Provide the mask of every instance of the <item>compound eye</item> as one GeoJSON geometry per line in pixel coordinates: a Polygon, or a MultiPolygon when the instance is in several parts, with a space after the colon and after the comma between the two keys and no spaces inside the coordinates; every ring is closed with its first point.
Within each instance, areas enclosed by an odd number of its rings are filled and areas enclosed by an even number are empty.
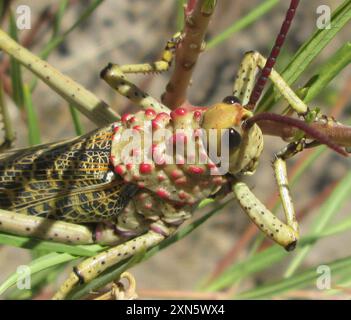
{"type": "Polygon", "coordinates": [[[222,102],[228,104],[233,104],[237,103],[240,104],[241,102],[238,97],[231,95],[233,96],[228,96],[224,98],[222,102]]]}
{"type": "Polygon", "coordinates": [[[229,134],[229,150],[237,148],[240,145],[241,141],[241,136],[238,131],[237,131],[233,128],[229,128],[228,132],[229,134]]]}

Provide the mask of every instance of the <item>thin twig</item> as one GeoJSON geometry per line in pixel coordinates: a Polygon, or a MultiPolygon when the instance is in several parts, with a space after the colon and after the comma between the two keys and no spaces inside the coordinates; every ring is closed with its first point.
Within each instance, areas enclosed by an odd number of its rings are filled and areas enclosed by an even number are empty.
{"type": "Polygon", "coordinates": [[[216,0],[189,0],[185,9],[185,26],[183,32],[183,38],[181,42],[177,47],[175,55],[175,67],[170,80],[166,87],[166,90],[162,96],[162,102],[171,109],[177,108],[187,100],[187,90],[189,86],[195,65],[199,55],[203,48],[203,43],[206,31],[211,17],[214,11],[216,0]]]}

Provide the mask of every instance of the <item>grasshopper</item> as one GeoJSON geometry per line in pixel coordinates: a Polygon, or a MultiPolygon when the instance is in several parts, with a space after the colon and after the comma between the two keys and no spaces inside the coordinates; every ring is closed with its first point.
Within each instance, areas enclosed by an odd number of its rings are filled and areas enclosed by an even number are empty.
{"type": "MultiPolygon", "coordinates": [[[[268,59],[257,52],[247,52],[238,71],[232,94],[208,108],[185,105],[172,110],[140,89],[127,79],[126,73],[164,72],[170,67],[174,51],[182,40],[182,33],[177,33],[167,44],[160,61],[150,64],[122,65],[110,64],[102,70],[101,77],[113,88],[139,106],[142,110],[133,114],[126,114],[113,123],[82,136],[66,141],[6,152],[0,155],[0,204],[0,231],[66,243],[77,244],[97,243],[110,245],[111,248],[78,264],[53,298],[63,300],[76,284],[89,282],[108,268],[121,261],[156,245],[174,233],[183,222],[191,217],[193,211],[201,200],[210,197],[218,199],[229,193],[233,194],[248,217],[271,239],[289,251],[294,249],[299,238],[299,230],[287,177],[286,160],[305,148],[320,143],[325,144],[341,154],[347,155],[343,147],[349,146],[348,131],[338,141],[333,141],[314,127],[306,124],[304,120],[311,116],[311,111],[286,83],[273,67],[294,16],[299,1],[292,0],[276,42],[268,59]],[[263,147],[263,134],[260,124],[277,123],[303,130],[303,134],[274,155],[273,166],[286,219],[282,221],[264,206],[241,179],[242,175],[250,175],[255,172],[263,147]],[[254,114],[254,109],[268,78],[302,120],[269,113],[254,114]],[[195,154],[186,152],[181,156],[175,151],[166,162],[163,151],[170,145],[172,150],[179,144],[187,145],[192,142],[194,146],[195,154]],[[222,147],[211,153],[205,142],[212,135],[213,140],[222,147]],[[122,139],[125,134],[136,134],[143,142],[134,149],[135,142],[132,138],[122,139]],[[226,150],[228,158],[215,163],[215,158],[226,150]],[[171,132],[170,136],[155,137],[158,130],[171,132]],[[147,145],[148,131],[151,127],[155,132],[151,137],[151,142],[147,145]],[[125,161],[128,156],[140,156],[139,161],[125,161]],[[228,171],[223,173],[218,170],[225,163],[228,171]],[[184,161],[186,156],[192,156],[192,163],[184,161]],[[256,81],[256,70],[262,71],[256,81]],[[315,140],[312,144],[306,143],[307,139],[315,140]]],[[[318,115],[314,119],[315,127],[322,126],[327,122],[329,127],[338,126],[332,119],[318,115]]]]}

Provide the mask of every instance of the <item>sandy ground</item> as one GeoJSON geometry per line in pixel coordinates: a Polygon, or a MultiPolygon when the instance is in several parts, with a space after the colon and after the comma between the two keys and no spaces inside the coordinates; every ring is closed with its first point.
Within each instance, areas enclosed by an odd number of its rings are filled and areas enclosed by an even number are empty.
{"type": "MultiPolygon", "coordinates": [[[[50,56],[49,62],[90,89],[120,112],[134,108],[122,97],[118,96],[99,79],[99,72],[108,62],[127,63],[150,61],[158,57],[166,41],[176,30],[175,22],[176,18],[175,1],[107,0],[86,23],[68,37],[59,50],[50,56]]],[[[234,202],[189,236],[132,270],[138,282],[139,289],[193,289],[210,272],[240,237],[250,222],[234,202]]],[[[283,0],[272,12],[251,26],[233,36],[223,44],[202,54],[195,72],[189,98],[195,104],[211,104],[230,94],[234,76],[244,52],[255,49],[267,56],[287,7],[283,0]]],[[[292,190],[297,209],[303,208],[314,194],[345,175],[350,166],[350,162],[328,151],[321,157],[292,190]]],[[[34,102],[40,115],[41,132],[43,143],[75,135],[71,124],[69,111],[64,101],[41,83],[34,96],[34,102]]],[[[316,7],[323,2],[317,0],[302,2],[280,62],[284,65],[287,60],[310,35],[316,27],[316,7]]],[[[266,137],[266,144],[257,173],[247,181],[259,198],[266,201],[276,189],[270,162],[272,156],[284,143],[278,139],[266,137]]],[[[219,5],[209,29],[208,38],[212,38],[261,2],[257,0],[219,1],[219,5]]],[[[326,239],[317,244],[305,261],[305,266],[326,262],[350,254],[350,247],[343,245],[351,241],[351,231],[340,236],[326,239]]],[[[0,282],[20,264],[28,262],[29,256],[25,250],[2,246],[0,250],[0,282]]],[[[327,113],[351,74],[351,69],[347,68],[330,85],[321,99],[313,101],[327,113]]],[[[345,27],[342,33],[325,49],[297,86],[301,86],[341,44],[350,39],[345,27]]],[[[168,78],[168,74],[151,77],[134,77],[135,81],[153,95],[159,97],[168,78]]],[[[18,137],[17,146],[27,145],[25,125],[13,109],[18,137]]],[[[78,5],[68,12],[63,21],[63,27],[67,28],[88,3],[80,0],[78,5]]],[[[255,281],[266,281],[280,275],[272,268],[242,286],[255,281]]],[[[56,1],[20,1],[30,5],[34,16],[45,4],[56,1]]],[[[301,226],[301,234],[307,233],[310,222],[318,212],[319,207],[311,212],[301,226]]],[[[37,52],[50,35],[44,31],[32,51],[37,52]]],[[[350,200],[340,211],[335,221],[347,216],[351,205],[350,200]]],[[[322,1],[335,9],[342,1],[322,1]]],[[[94,128],[93,124],[83,118],[86,130],[94,128]]],[[[286,261],[275,268],[283,269],[286,261]]],[[[200,217],[201,212],[197,212],[195,216],[200,217]]],[[[348,115],[351,110],[348,102],[348,115]]]]}

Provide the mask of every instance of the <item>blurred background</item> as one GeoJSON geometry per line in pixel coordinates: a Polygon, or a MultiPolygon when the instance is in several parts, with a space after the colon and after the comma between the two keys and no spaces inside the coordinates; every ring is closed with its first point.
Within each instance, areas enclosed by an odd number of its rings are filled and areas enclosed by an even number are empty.
{"type": "MultiPolygon", "coordinates": [[[[159,57],[166,42],[177,30],[179,3],[174,0],[159,1],[155,0],[105,0],[85,22],[68,35],[63,43],[50,56],[48,60],[52,65],[82,84],[112,106],[119,113],[137,110],[123,97],[119,96],[99,78],[99,72],[109,61],[121,64],[154,61],[159,57]]],[[[256,238],[255,228],[233,200],[229,205],[184,239],[131,270],[137,281],[138,289],[147,296],[148,290],[193,290],[222,265],[229,252],[234,254],[231,261],[241,261],[247,257],[256,238]]],[[[188,97],[193,104],[209,105],[230,94],[235,75],[245,51],[256,50],[264,55],[268,55],[286,12],[288,1],[280,1],[274,8],[247,27],[234,34],[224,42],[202,53],[196,67],[188,97]]],[[[327,192],[350,170],[350,161],[330,151],[326,151],[314,162],[312,166],[291,189],[297,211],[301,213],[301,234],[305,235],[320,209],[319,197],[327,192]]],[[[33,101],[40,123],[41,142],[45,143],[75,136],[75,131],[66,102],[40,81],[33,95],[33,101]]],[[[297,50],[316,31],[317,7],[322,4],[330,6],[332,12],[344,1],[331,1],[310,0],[301,2],[286,43],[279,58],[277,70],[283,69],[297,50]]],[[[264,203],[272,203],[272,197],[277,191],[271,165],[273,154],[286,144],[280,139],[266,136],[264,151],[256,174],[245,180],[264,203]]],[[[337,119],[346,122],[350,119],[351,68],[347,66],[310,105],[319,107],[328,115],[331,109],[341,103],[343,112],[337,119]]],[[[258,0],[220,0],[208,29],[208,41],[263,3],[258,0]]],[[[315,244],[304,260],[301,269],[323,264],[336,259],[350,255],[351,231],[335,236],[322,239],[315,244]]],[[[350,39],[347,25],[321,53],[292,88],[296,89],[304,85],[339,47],[350,39]]],[[[31,261],[28,250],[1,245],[0,250],[0,283],[20,265],[31,261]]],[[[292,253],[283,261],[249,277],[240,283],[240,290],[279,279],[296,253],[292,253]]],[[[161,75],[149,76],[129,76],[135,83],[155,97],[159,98],[169,78],[170,72],[161,75]]],[[[15,147],[21,147],[29,145],[26,119],[15,106],[10,104],[10,109],[17,136],[15,147]]],[[[31,9],[33,25],[44,10],[52,10],[59,2],[50,0],[30,1],[21,0],[10,3],[13,12],[18,4],[27,4],[31,9]]],[[[51,37],[50,17],[48,17],[29,42],[31,52],[38,53],[51,37]]],[[[71,0],[62,21],[62,30],[69,28],[91,1],[71,0]]],[[[351,200],[348,200],[333,218],[333,223],[341,220],[350,214],[351,200]]],[[[95,128],[94,124],[80,114],[81,121],[85,132],[95,128]]],[[[287,163],[290,169],[296,167],[303,157],[299,155],[287,163]]],[[[19,31],[19,39],[25,39],[33,30],[19,31]]],[[[8,16],[2,22],[3,29],[8,30],[8,16]]],[[[195,213],[197,218],[210,209],[206,208],[195,213]]],[[[31,79],[32,75],[27,71],[23,71],[25,79],[31,79]]],[[[51,291],[58,283],[53,283],[46,291],[51,291]]],[[[274,111],[281,112],[279,105],[274,111]]],[[[63,280],[61,276],[56,282],[63,280]]]]}

